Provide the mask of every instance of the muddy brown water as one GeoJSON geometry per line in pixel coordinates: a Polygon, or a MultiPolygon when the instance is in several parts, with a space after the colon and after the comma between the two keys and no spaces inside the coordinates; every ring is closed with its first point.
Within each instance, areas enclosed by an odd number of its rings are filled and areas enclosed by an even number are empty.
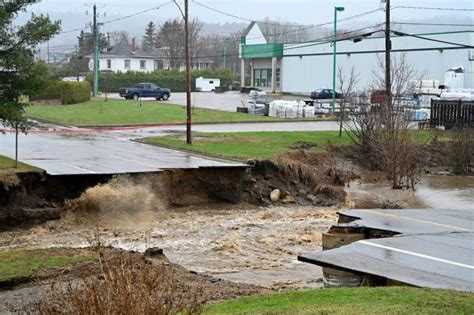
{"type": "Polygon", "coordinates": [[[452,176],[430,175],[425,175],[420,178],[415,191],[407,190],[391,190],[388,182],[363,183],[353,182],[347,190],[349,197],[348,207],[355,207],[359,205],[370,205],[374,204],[381,205],[398,205],[404,208],[421,208],[444,209],[474,209],[474,176],[452,176]]]}
{"type": "MultiPolygon", "coordinates": [[[[0,233],[0,250],[18,248],[85,247],[94,243],[98,236],[102,244],[130,250],[143,251],[150,247],[161,247],[171,261],[193,271],[210,274],[223,279],[260,285],[273,288],[321,287],[321,270],[318,266],[297,262],[298,255],[321,250],[321,234],[336,222],[338,209],[333,207],[287,206],[260,207],[243,204],[233,205],[223,204],[167,209],[154,197],[148,196],[149,191],[137,186],[127,193],[106,190],[103,186],[91,191],[89,198],[101,196],[101,211],[67,211],[62,219],[28,229],[0,233]]],[[[371,198],[399,204],[406,208],[471,208],[474,203],[474,177],[423,176],[415,192],[391,190],[387,183],[362,184],[354,183],[348,188],[349,200],[347,207],[352,207],[358,199],[371,198]]]]}
{"type": "Polygon", "coordinates": [[[70,212],[60,221],[51,221],[43,225],[21,231],[7,232],[0,234],[0,250],[15,248],[76,247],[88,246],[95,241],[95,235],[99,235],[100,240],[103,244],[130,250],[142,251],[150,247],[161,247],[171,261],[193,271],[210,274],[223,279],[261,285],[272,288],[291,287],[320,287],[320,268],[296,261],[297,255],[321,249],[321,235],[336,219],[335,208],[299,207],[281,207],[265,208],[252,206],[216,205],[207,208],[201,207],[173,210],[145,211],[133,214],[108,212],[99,214],[90,214],[70,212]]]}

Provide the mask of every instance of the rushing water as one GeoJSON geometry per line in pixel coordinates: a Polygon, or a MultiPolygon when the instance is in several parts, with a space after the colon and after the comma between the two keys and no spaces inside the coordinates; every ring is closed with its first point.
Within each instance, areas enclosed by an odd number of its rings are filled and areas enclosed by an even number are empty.
{"type": "MultiPolygon", "coordinates": [[[[0,233],[0,250],[15,248],[76,247],[90,246],[97,235],[103,244],[121,248],[142,251],[150,247],[161,247],[170,260],[194,271],[208,273],[221,278],[273,287],[311,287],[320,286],[321,271],[319,267],[296,261],[297,256],[321,249],[321,234],[337,221],[336,208],[328,208],[290,206],[269,208],[244,205],[213,205],[180,209],[165,209],[150,193],[149,187],[125,186],[116,187],[104,185],[89,191],[87,201],[100,206],[101,211],[68,211],[61,220],[49,222],[31,229],[0,233]]],[[[450,209],[473,208],[474,200],[474,177],[424,176],[415,191],[391,190],[388,183],[359,184],[353,183],[349,189],[349,197],[354,199],[375,198],[380,202],[395,203],[407,208],[446,208],[450,209]]]]}

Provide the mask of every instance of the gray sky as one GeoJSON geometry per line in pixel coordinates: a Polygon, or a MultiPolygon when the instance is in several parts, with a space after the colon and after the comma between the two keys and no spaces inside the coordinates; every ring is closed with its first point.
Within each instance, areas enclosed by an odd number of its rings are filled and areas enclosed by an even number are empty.
{"type": "MultiPolygon", "coordinates": [[[[318,24],[332,21],[334,5],[345,6],[345,11],[338,14],[339,19],[379,8],[381,0],[244,0],[195,0],[218,10],[249,19],[258,20],[268,17],[277,20],[302,24],[318,24]]],[[[392,14],[393,20],[423,20],[442,21],[447,20],[451,23],[458,20],[474,23],[474,12],[423,10],[394,8],[398,6],[418,6],[452,8],[474,8],[474,0],[392,0],[392,14]]],[[[91,11],[92,2],[81,0],[43,0],[39,3],[29,6],[28,12],[21,15],[18,20],[20,24],[32,13],[49,13],[52,19],[61,19],[63,31],[70,30],[83,27],[92,20],[91,11]]],[[[170,18],[180,16],[178,8],[173,4],[168,4],[156,10],[128,19],[105,25],[106,31],[123,30],[129,31],[132,36],[141,36],[147,22],[152,21],[160,23],[170,18]]],[[[98,0],[97,4],[101,15],[98,20],[105,21],[142,11],[169,2],[168,0],[98,0]]],[[[190,0],[190,15],[198,18],[207,23],[249,23],[246,21],[212,11],[197,5],[190,0]]],[[[366,26],[384,21],[384,13],[381,11],[342,23],[340,27],[366,26]]],[[[53,42],[60,43],[70,42],[77,34],[71,33],[57,37],[53,42]]],[[[185,1],[177,0],[181,5],[185,1]]]]}
{"type": "MultiPolygon", "coordinates": [[[[326,22],[332,20],[333,6],[342,4],[347,10],[340,15],[352,15],[380,7],[380,0],[297,0],[293,1],[285,0],[195,0],[201,3],[235,15],[257,20],[268,16],[288,21],[306,24],[326,22]]],[[[102,11],[112,14],[118,14],[125,15],[149,8],[168,2],[167,0],[152,1],[148,0],[101,0],[96,2],[102,11]]],[[[95,2],[80,0],[43,0],[39,3],[31,6],[31,10],[37,12],[64,12],[85,13],[88,7],[95,2]]],[[[401,6],[419,6],[453,8],[474,8],[474,1],[470,0],[392,0],[392,7],[401,6]]],[[[210,22],[231,22],[240,20],[207,10],[190,1],[190,14],[210,22]]],[[[427,15],[432,16],[441,15],[447,11],[433,11],[406,9],[396,9],[392,12],[395,18],[419,18],[427,15]]],[[[168,17],[180,15],[176,5],[170,4],[147,16],[159,15],[168,17]]],[[[473,12],[456,12],[455,14],[473,17],[473,12]]],[[[183,0],[177,2],[182,4],[183,0]]]]}

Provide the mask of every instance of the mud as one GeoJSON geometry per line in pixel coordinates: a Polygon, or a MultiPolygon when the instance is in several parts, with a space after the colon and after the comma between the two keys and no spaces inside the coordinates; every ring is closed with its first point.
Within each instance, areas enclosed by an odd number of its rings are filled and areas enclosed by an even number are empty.
{"type": "Polygon", "coordinates": [[[90,175],[50,176],[46,174],[33,172],[13,175],[0,180],[0,231],[20,227],[25,227],[44,222],[52,218],[46,209],[67,209],[74,207],[90,211],[96,211],[100,208],[114,209],[119,212],[124,211],[160,209],[165,206],[175,206],[202,205],[217,201],[236,203],[240,201],[243,179],[246,170],[238,169],[209,169],[178,171],[171,170],[150,174],[136,174],[116,176],[110,175],[90,175]],[[36,214],[24,210],[38,209],[36,214]],[[80,198],[83,194],[87,195],[87,199],[80,198]]]}
{"type": "Polygon", "coordinates": [[[25,230],[0,233],[0,250],[15,248],[78,247],[88,247],[95,240],[94,233],[98,233],[103,244],[129,250],[145,251],[149,247],[162,247],[169,260],[190,270],[224,279],[264,286],[270,288],[320,286],[320,275],[318,267],[300,263],[296,260],[296,256],[313,250],[321,250],[320,234],[336,221],[336,208],[303,207],[291,206],[269,208],[244,205],[215,204],[211,207],[194,206],[177,209],[161,209],[136,213],[116,212],[109,213],[102,210],[98,213],[70,210],[61,220],[48,223],[25,230]]]}

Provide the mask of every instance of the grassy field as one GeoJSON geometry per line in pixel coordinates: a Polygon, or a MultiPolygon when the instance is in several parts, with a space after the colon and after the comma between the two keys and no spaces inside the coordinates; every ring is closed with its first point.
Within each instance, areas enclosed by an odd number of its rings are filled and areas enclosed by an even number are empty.
{"type": "Polygon", "coordinates": [[[442,290],[424,289],[405,287],[385,287],[380,288],[331,289],[294,291],[285,293],[268,295],[247,297],[235,300],[217,303],[206,308],[203,314],[474,314],[474,294],[442,290]]]}
{"type": "Polygon", "coordinates": [[[54,268],[58,268],[70,266],[85,261],[91,261],[97,259],[95,255],[90,252],[82,250],[57,248],[53,249],[21,250],[15,250],[0,252],[0,281],[9,281],[15,279],[34,276],[38,271],[54,268]]]}
{"type": "Polygon", "coordinates": [[[4,156],[0,156],[0,174],[18,173],[23,172],[39,172],[42,170],[35,167],[20,162],[18,163],[18,167],[15,167],[15,160],[8,158],[4,156]]]}
{"type": "MultiPolygon", "coordinates": [[[[27,107],[26,112],[29,117],[62,124],[81,126],[114,126],[137,125],[162,124],[184,124],[186,119],[186,110],[183,106],[160,102],[150,101],[140,103],[132,100],[122,100],[110,99],[105,103],[103,98],[96,98],[82,104],[66,105],[34,105],[27,107]]],[[[282,119],[221,111],[196,108],[193,111],[193,123],[243,122],[272,121],[281,121],[282,119]]]]}
{"type": "MultiPolygon", "coordinates": [[[[223,157],[245,159],[270,157],[283,152],[300,143],[309,143],[320,149],[325,148],[328,141],[335,145],[348,144],[352,142],[350,138],[345,132],[341,138],[337,131],[300,131],[296,132],[253,132],[231,133],[211,133],[195,134],[192,145],[185,144],[184,135],[175,135],[163,137],[157,137],[142,139],[146,143],[154,144],[201,153],[223,157]]],[[[430,133],[425,131],[419,131],[414,133],[415,138],[420,142],[427,142],[431,137],[430,133]]]]}

